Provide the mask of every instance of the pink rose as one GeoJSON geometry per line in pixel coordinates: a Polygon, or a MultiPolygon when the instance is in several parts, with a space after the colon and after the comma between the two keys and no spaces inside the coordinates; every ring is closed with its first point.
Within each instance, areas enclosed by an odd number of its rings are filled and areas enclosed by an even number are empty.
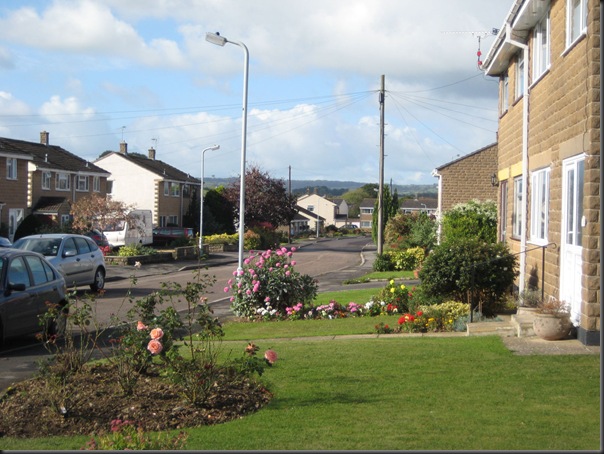
{"type": "Polygon", "coordinates": [[[152,330],[151,329],[150,335],[151,339],[156,340],[160,339],[162,338],[164,334],[162,329],[160,328],[156,328],[152,330]]]}
{"type": "Polygon", "coordinates": [[[151,353],[153,355],[159,354],[162,351],[163,347],[160,341],[156,339],[152,339],[148,344],[147,348],[151,353]]]}
{"type": "Polygon", "coordinates": [[[274,364],[277,360],[277,353],[273,350],[270,349],[265,352],[264,357],[268,362],[270,365],[274,364]]]}
{"type": "Polygon", "coordinates": [[[139,321],[138,320],[137,326],[137,330],[139,331],[148,329],[148,326],[144,325],[143,322],[139,321]]]}
{"type": "Polygon", "coordinates": [[[230,288],[229,290],[229,287],[224,287],[224,291],[225,293],[229,292],[230,288]]]}

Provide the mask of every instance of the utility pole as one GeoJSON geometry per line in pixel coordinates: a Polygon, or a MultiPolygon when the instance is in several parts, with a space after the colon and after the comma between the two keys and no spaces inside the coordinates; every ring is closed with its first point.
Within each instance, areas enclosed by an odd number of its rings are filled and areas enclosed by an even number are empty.
{"type": "Polygon", "coordinates": [[[384,166],[384,137],[385,93],[385,75],[381,75],[381,87],[379,95],[380,113],[380,143],[379,166],[379,177],[378,200],[378,214],[377,251],[378,255],[383,254],[383,214],[384,210],[383,203],[384,166]]]}
{"type": "MultiPolygon", "coordinates": [[[[291,198],[291,166],[292,165],[288,166],[289,177],[288,184],[288,192],[291,198]]],[[[291,220],[288,227],[288,244],[291,244],[291,220]]]]}

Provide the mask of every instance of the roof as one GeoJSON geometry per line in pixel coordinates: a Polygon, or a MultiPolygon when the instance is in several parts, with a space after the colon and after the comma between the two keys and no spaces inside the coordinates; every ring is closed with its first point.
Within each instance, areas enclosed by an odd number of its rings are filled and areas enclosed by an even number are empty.
{"type": "Polygon", "coordinates": [[[541,20],[551,3],[540,0],[514,0],[511,9],[503,22],[503,26],[499,31],[494,42],[489,51],[482,65],[488,76],[496,76],[506,72],[511,58],[519,52],[519,48],[514,44],[509,39],[526,44],[531,35],[531,31],[539,20],[541,20]]]}
{"type": "Polygon", "coordinates": [[[434,198],[422,198],[420,199],[408,199],[404,200],[401,204],[401,209],[419,209],[417,210],[426,209],[438,209],[438,200],[434,198]]]}
{"type": "Polygon", "coordinates": [[[200,185],[201,180],[190,175],[160,160],[150,158],[141,154],[135,153],[125,153],[113,151],[98,159],[94,162],[100,162],[109,155],[116,155],[144,169],[156,174],[164,179],[200,185]]]}
{"type": "Polygon", "coordinates": [[[300,214],[311,219],[316,219],[317,217],[320,219],[318,220],[325,220],[325,218],[319,215],[318,217],[317,214],[317,213],[308,210],[298,205],[297,209],[299,214],[300,214]]]}
{"type": "Polygon", "coordinates": [[[58,213],[63,204],[67,202],[68,204],[66,197],[51,197],[45,196],[41,197],[33,208],[32,212],[39,214],[54,214],[58,213]]]}
{"type": "Polygon", "coordinates": [[[359,203],[359,208],[368,207],[374,208],[375,204],[377,200],[376,198],[364,198],[360,204],[359,203]]]}
{"type": "Polygon", "coordinates": [[[444,164],[441,166],[435,169],[439,171],[449,166],[464,160],[470,157],[478,154],[494,147],[498,145],[498,142],[493,143],[461,157],[449,162],[444,164]]]}
{"type": "Polygon", "coordinates": [[[97,173],[109,176],[109,172],[82,158],[58,146],[7,138],[0,137],[0,152],[5,152],[20,155],[25,159],[30,155],[33,159],[33,163],[39,169],[44,169],[67,172],[90,173],[97,173]]]}

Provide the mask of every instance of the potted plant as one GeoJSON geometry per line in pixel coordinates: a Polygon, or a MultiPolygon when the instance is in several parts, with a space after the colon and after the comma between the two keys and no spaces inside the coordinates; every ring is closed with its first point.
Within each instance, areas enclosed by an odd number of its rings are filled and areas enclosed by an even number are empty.
{"type": "Polygon", "coordinates": [[[534,315],[533,328],[535,335],[545,340],[560,340],[568,337],[573,326],[570,317],[570,313],[568,305],[565,301],[561,301],[554,297],[550,298],[542,302],[537,308],[534,315]]]}
{"type": "Polygon", "coordinates": [[[543,303],[542,299],[541,290],[528,288],[519,293],[518,298],[518,307],[517,314],[530,313],[532,314],[538,311],[539,306],[543,303]]]}

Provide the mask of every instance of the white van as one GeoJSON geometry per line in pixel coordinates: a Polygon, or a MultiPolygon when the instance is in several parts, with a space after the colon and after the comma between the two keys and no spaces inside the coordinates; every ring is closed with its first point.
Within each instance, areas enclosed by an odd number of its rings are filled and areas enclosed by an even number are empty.
{"type": "Polygon", "coordinates": [[[152,214],[151,210],[134,210],[128,213],[129,222],[119,221],[112,225],[106,227],[103,233],[106,237],[110,245],[115,246],[121,246],[133,244],[151,245],[153,242],[153,235],[152,214]]]}

